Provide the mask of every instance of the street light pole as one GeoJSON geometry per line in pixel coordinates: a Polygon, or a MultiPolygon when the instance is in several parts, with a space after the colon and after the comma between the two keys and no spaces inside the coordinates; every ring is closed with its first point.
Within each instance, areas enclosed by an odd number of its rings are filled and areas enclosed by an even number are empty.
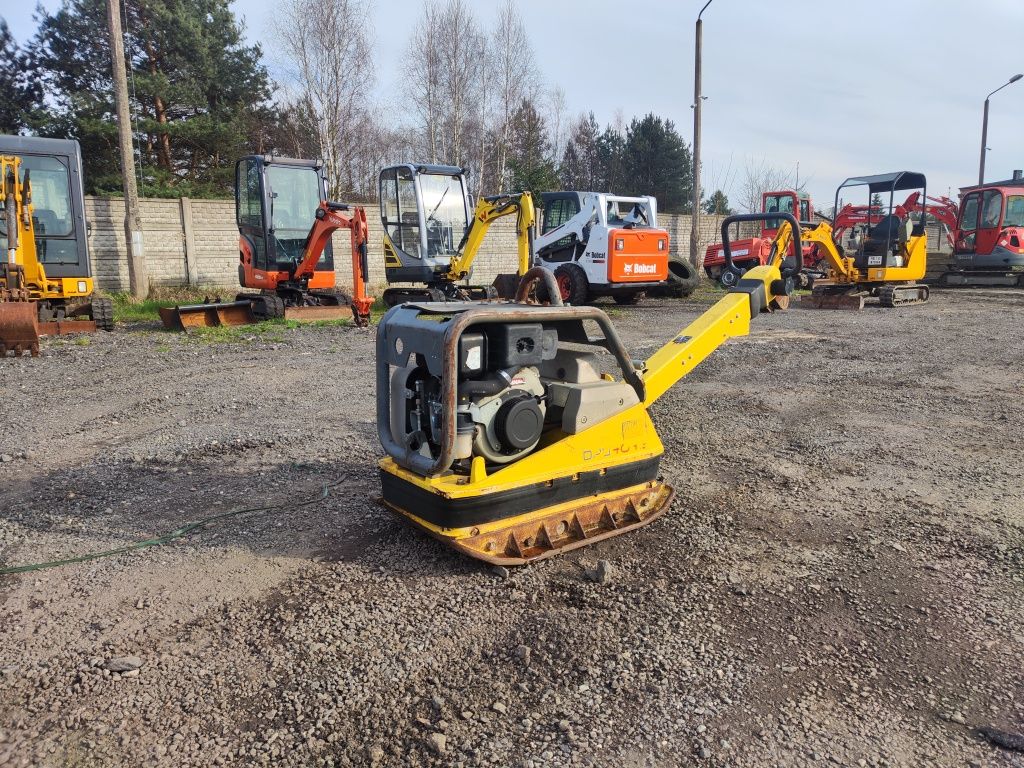
{"type": "Polygon", "coordinates": [[[692,210],[690,240],[690,260],[699,274],[702,268],[702,260],[699,250],[699,228],[701,193],[700,175],[702,170],[700,156],[701,140],[702,73],[701,69],[702,49],[702,23],[701,16],[704,11],[711,4],[712,0],[707,0],[697,17],[695,28],[695,60],[693,145],[692,149],[693,179],[692,210]]]}
{"type": "Polygon", "coordinates": [[[984,184],[984,179],[987,144],[987,135],[989,111],[989,103],[990,97],[1000,90],[1017,81],[1024,77],[1024,74],[1015,74],[1005,83],[990,93],[989,93],[984,102],[982,134],[979,167],[979,185],[984,184]]]}

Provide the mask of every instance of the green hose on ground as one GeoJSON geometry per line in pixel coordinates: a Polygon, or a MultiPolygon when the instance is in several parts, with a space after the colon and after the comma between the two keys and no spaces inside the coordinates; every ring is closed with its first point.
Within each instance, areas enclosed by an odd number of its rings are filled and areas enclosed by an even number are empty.
{"type": "Polygon", "coordinates": [[[38,563],[0,568],[0,576],[29,572],[109,557],[168,543],[182,537],[195,530],[217,521],[245,514],[263,512],[274,510],[286,510],[304,507],[320,502],[328,497],[330,489],[344,482],[344,478],[333,483],[324,485],[320,495],[303,501],[282,505],[243,508],[222,513],[189,523],[160,536],[130,544],[119,548],[98,552],[89,553],[69,558],[38,563]]]}

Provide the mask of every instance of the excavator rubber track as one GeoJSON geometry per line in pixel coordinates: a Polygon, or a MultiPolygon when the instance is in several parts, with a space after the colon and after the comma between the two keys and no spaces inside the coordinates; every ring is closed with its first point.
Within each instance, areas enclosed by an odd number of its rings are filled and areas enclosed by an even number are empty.
{"type": "Polygon", "coordinates": [[[39,339],[40,335],[37,309],[34,302],[13,301],[9,302],[0,302],[0,357],[6,357],[10,354],[16,357],[28,354],[34,357],[39,356],[39,339]]]}
{"type": "Polygon", "coordinates": [[[928,301],[929,295],[929,289],[927,285],[914,283],[903,285],[885,285],[878,289],[879,304],[883,307],[890,308],[914,304],[922,304],[928,301]]]}
{"type": "Polygon", "coordinates": [[[932,284],[942,288],[959,287],[1007,287],[1024,288],[1024,271],[974,270],[950,270],[929,281],[932,284]]]}

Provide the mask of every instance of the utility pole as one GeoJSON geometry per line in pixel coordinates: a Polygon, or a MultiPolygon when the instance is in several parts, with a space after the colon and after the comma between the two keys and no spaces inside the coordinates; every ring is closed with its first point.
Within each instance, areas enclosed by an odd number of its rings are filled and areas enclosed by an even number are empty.
{"type": "Polygon", "coordinates": [[[711,4],[712,0],[707,0],[697,17],[695,28],[695,59],[693,148],[692,146],[693,180],[692,213],[690,239],[690,260],[699,274],[702,268],[702,257],[699,251],[699,232],[701,189],[700,177],[701,173],[701,161],[700,157],[701,139],[702,75],[701,69],[702,49],[702,23],[701,16],[705,9],[711,4]]]}
{"type": "Polygon", "coordinates": [[[119,138],[119,144],[125,204],[125,230],[128,258],[129,285],[131,296],[142,300],[148,293],[148,289],[138,191],[136,182],[124,47],[120,16],[120,0],[107,0],[109,32],[119,138]]]}
{"type": "Polygon", "coordinates": [[[984,102],[982,135],[979,168],[979,185],[984,185],[984,180],[985,166],[987,146],[987,134],[989,111],[989,100],[991,96],[1003,88],[1022,79],[1024,74],[1015,74],[1005,83],[990,93],[989,93],[984,102]]]}

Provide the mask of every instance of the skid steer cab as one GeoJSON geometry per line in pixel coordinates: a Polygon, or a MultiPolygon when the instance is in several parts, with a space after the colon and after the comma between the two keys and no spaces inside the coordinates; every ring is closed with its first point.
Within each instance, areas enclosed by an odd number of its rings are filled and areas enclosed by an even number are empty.
{"type": "Polygon", "coordinates": [[[585,304],[600,296],[611,296],[619,304],[633,304],[645,293],[663,292],[668,286],[669,270],[669,234],[657,226],[657,202],[652,196],[628,197],[593,192],[561,191],[540,194],[540,233],[533,243],[534,263],[546,267],[555,273],[563,301],[576,305],[585,304]]]}
{"type": "MultiPolygon", "coordinates": [[[[800,256],[785,264],[786,243],[781,241],[770,263],[748,270],[727,295],[671,338],[644,362],[637,362],[626,350],[609,317],[597,307],[555,305],[473,302],[407,303],[391,308],[378,326],[376,356],[378,436],[387,455],[380,463],[383,504],[417,526],[468,556],[503,565],[524,564],[645,526],[667,509],[673,493],[658,471],[663,448],[649,411],[656,400],[729,338],[748,334],[751,319],[786,302],[803,265],[800,256]]],[[[527,296],[531,279],[545,279],[545,292],[557,291],[551,272],[535,266],[523,277],[516,298],[527,296]]],[[[799,224],[788,213],[784,218],[801,254],[799,224]]],[[[736,219],[726,219],[723,229],[727,262],[730,266],[727,225],[736,219]]]]}

